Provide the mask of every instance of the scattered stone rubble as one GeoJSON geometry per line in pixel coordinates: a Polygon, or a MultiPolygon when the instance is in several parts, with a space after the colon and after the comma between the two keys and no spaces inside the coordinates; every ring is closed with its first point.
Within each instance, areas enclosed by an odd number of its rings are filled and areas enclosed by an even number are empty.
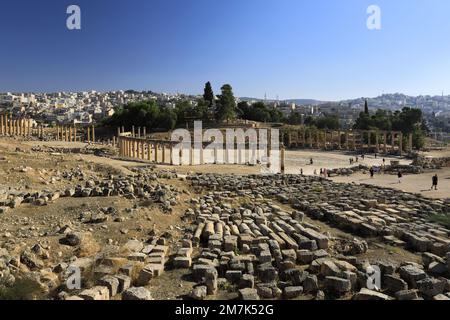
{"type": "Polygon", "coordinates": [[[24,203],[39,206],[44,206],[51,202],[55,201],[61,197],[96,197],[123,196],[129,199],[138,199],[144,201],[149,201],[160,204],[163,210],[170,213],[173,205],[177,204],[178,198],[180,191],[170,185],[159,183],[156,181],[161,178],[168,179],[176,178],[176,174],[166,171],[155,173],[146,169],[136,169],[138,175],[125,177],[111,175],[106,179],[87,179],[81,170],[66,172],[61,173],[61,177],[69,181],[81,181],[85,183],[69,187],[62,191],[48,191],[44,190],[35,192],[23,191],[0,193],[0,214],[8,212],[10,208],[15,208],[24,203]]]}
{"type": "Polygon", "coordinates": [[[420,166],[425,169],[439,169],[447,167],[450,167],[450,157],[434,158],[428,158],[424,156],[419,156],[417,155],[413,161],[413,165],[420,166]]]}
{"type": "Polygon", "coordinates": [[[192,200],[193,208],[186,211],[185,219],[194,223],[195,228],[188,228],[184,242],[199,248],[199,254],[193,257],[190,245],[175,256],[175,267],[191,269],[193,279],[199,283],[190,294],[193,299],[203,299],[217,292],[218,284],[236,290],[241,299],[297,298],[303,295],[311,295],[317,299],[342,297],[359,300],[422,299],[450,299],[450,249],[449,230],[441,226],[427,221],[427,217],[433,214],[446,214],[450,208],[446,203],[396,191],[369,186],[344,185],[313,177],[291,176],[246,176],[197,174],[187,178],[196,190],[213,190],[201,198],[192,200]],[[403,246],[413,251],[423,253],[423,264],[419,265],[412,262],[405,262],[398,266],[380,261],[374,262],[381,269],[382,291],[366,289],[367,281],[373,267],[365,260],[361,260],[356,256],[368,250],[368,244],[362,240],[343,241],[330,237],[318,228],[304,220],[305,215],[328,223],[356,235],[368,238],[377,238],[392,245],[403,246]],[[269,198],[292,206],[292,211],[284,210],[269,198]],[[245,203],[233,204],[235,199],[245,199],[245,203]]]}
{"type": "MultiPolygon", "coordinates": [[[[131,239],[122,246],[111,242],[93,256],[78,255],[76,249],[72,258],[49,265],[49,252],[54,249],[45,243],[36,243],[17,254],[0,247],[0,285],[13,285],[21,273],[36,280],[52,298],[68,300],[151,300],[154,296],[149,288],[151,281],[169,269],[186,269],[196,284],[188,295],[192,300],[212,299],[224,291],[242,300],[273,299],[331,299],[336,298],[362,300],[446,300],[450,299],[450,230],[429,220],[430,215],[448,215],[450,203],[444,201],[427,199],[417,195],[366,185],[337,184],[322,178],[291,175],[244,176],[209,174],[195,174],[187,177],[188,182],[199,196],[190,199],[190,206],[184,213],[184,236],[174,245],[169,243],[170,235],[150,233],[147,241],[131,239]],[[405,248],[422,255],[422,264],[406,261],[396,264],[384,261],[369,261],[361,257],[369,250],[369,244],[374,240],[405,248]],[[310,219],[322,221],[355,236],[352,238],[331,236],[310,219]],[[73,269],[81,270],[83,282],[80,291],[65,287],[73,269]],[[367,285],[376,266],[381,272],[381,288],[368,289],[367,285]]],[[[43,204],[61,197],[84,197],[123,196],[134,200],[161,204],[162,209],[168,211],[179,201],[180,190],[158,180],[177,178],[176,174],[168,172],[157,173],[144,169],[135,169],[135,176],[110,176],[104,179],[88,177],[81,172],[67,171],[61,174],[63,178],[79,184],[62,192],[50,192],[7,195],[0,198],[0,205],[5,214],[22,203],[43,204]]],[[[92,236],[89,232],[76,231],[69,226],[63,226],[57,230],[60,245],[74,249],[89,246],[92,236]]],[[[81,223],[101,223],[117,214],[115,207],[106,207],[97,212],[80,213],[81,223]]],[[[39,230],[26,229],[38,237],[39,230]]]]}

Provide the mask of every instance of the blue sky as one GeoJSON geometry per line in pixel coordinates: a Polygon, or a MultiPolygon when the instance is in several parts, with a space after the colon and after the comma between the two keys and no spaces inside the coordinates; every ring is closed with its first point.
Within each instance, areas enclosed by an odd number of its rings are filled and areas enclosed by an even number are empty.
{"type": "Polygon", "coordinates": [[[309,98],[332,100],[378,95],[383,93],[400,92],[413,95],[450,93],[450,1],[446,0],[229,0],[40,0],[2,0],[0,24],[0,91],[73,91],[88,90],[143,89],[164,92],[202,93],[204,82],[211,81],[216,92],[223,83],[231,83],[237,96],[263,97],[266,92],[269,98],[309,98]],[[82,31],[69,31],[66,27],[66,8],[71,4],[80,5],[82,13],[82,31]],[[382,29],[377,32],[366,29],[366,9],[371,3],[381,7],[382,29]]]}

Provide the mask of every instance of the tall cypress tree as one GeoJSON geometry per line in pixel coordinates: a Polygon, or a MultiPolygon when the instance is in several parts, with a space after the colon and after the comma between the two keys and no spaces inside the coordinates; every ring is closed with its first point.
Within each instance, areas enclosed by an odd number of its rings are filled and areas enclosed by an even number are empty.
{"type": "Polygon", "coordinates": [[[215,99],[212,87],[210,82],[208,81],[205,85],[203,99],[209,103],[209,107],[213,107],[214,105],[215,99]]]}
{"type": "Polygon", "coordinates": [[[365,102],[364,113],[368,115],[369,113],[368,102],[366,98],[365,102]]]}

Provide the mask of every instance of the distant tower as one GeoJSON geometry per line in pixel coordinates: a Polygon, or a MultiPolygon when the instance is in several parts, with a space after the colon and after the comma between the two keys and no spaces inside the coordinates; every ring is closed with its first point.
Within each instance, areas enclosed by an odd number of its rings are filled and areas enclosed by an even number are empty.
{"type": "Polygon", "coordinates": [[[265,93],[264,98],[265,101],[267,101],[267,93],[265,93]]]}

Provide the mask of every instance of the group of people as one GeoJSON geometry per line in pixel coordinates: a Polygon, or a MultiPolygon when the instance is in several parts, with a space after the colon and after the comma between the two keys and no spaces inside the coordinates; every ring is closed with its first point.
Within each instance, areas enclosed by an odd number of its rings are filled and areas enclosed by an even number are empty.
{"type": "MultiPolygon", "coordinates": [[[[331,173],[328,169],[324,168],[320,168],[320,171],[319,176],[326,178],[329,177],[327,178],[331,177],[331,173]]],[[[317,175],[317,169],[314,169],[314,175],[317,175]]],[[[303,174],[303,169],[301,169],[301,174],[303,174]]]]}
{"type": "MultiPolygon", "coordinates": [[[[373,179],[376,172],[380,173],[381,174],[383,168],[384,170],[386,163],[386,159],[382,157],[382,166],[380,167],[372,166],[369,171],[370,177],[373,179]]],[[[437,190],[438,182],[438,176],[436,173],[432,178],[432,185],[430,190],[437,190]]],[[[321,167],[320,172],[320,176],[325,178],[330,177],[331,172],[327,169],[326,168],[322,169],[321,167]]],[[[399,169],[397,173],[398,183],[401,184],[402,182],[403,174],[399,169]]],[[[349,161],[351,165],[355,162],[358,163],[359,159],[357,155],[354,160],[354,158],[350,158],[349,161]]],[[[312,158],[310,158],[309,164],[313,166],[314,162],[312,158]]],[[[361,156],[362,160],[364,160],[366,155],[362,154],[361,156]]],[[[317,169],[314,169],[314,175],[317,175],[317,169]]],[[[301,167],[300,172],[300,174],[303,175],[303,170],[301,167]]],[[[377,155],[375,152],[375,159],[377,159],[377,155]]]]}

